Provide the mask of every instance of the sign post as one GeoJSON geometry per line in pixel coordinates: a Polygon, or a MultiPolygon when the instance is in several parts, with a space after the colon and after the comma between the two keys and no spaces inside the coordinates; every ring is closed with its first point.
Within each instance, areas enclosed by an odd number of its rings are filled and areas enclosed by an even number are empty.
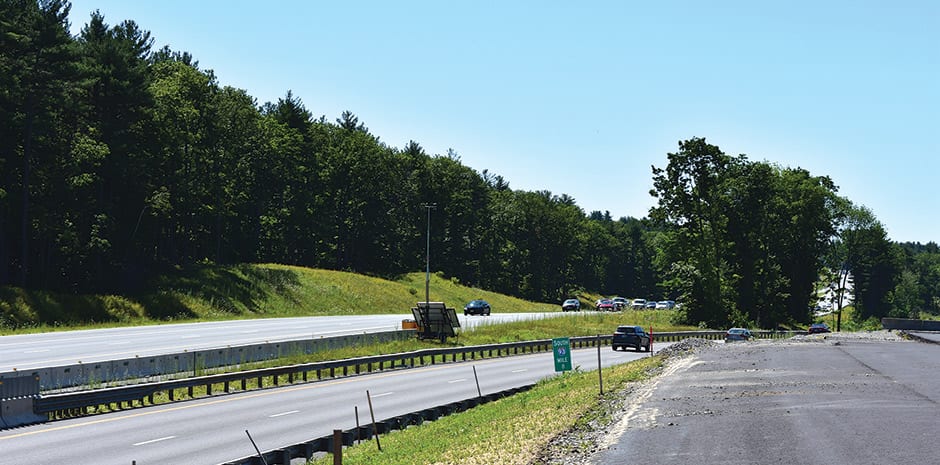
{"type": "Polygon", "coordinates": [[[570,339],[566,337],[564,338],[556,338],[552,339],[553,350],[554,354],[554,363],[556,372],[569,371],[572,369],[572,365],[570,351],[570,339]]]}

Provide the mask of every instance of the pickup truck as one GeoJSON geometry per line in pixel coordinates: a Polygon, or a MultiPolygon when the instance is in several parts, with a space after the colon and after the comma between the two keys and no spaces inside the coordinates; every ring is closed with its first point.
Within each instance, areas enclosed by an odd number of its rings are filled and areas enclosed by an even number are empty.
{"type": "Polygon", "coordinates": [[[619,326],[612,336],[612,347],[614,351],[620,349],[624,350],[628,347],[632,347],[636,351],[643,349],[650,352],[651,346],[651,337],[641,326],[619,326]]]}

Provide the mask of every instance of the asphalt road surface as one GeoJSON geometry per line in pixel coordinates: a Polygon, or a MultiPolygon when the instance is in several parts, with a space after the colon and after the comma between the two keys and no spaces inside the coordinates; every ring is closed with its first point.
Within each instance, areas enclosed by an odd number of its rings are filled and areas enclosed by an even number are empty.
{"type": "Polygon", "coordinates": [[[816,338],[814,342],[778,342],[762,341],[718,345],[668,367],[666,373],[635,392],[622,419],[612,429],[600,451],[588,460],[595,465],[610,465],[627,463],[660,464],[931,464],[940,463],[936,434],[940,423],[940,345],[905,341],[878,341],[866,338],[832,336],[828,339],[816,338]]]}
{"type": "MultiPolygon", "coordinates": [[[[378,420],[478,396],[473,372],[475,366],[482,393],[486,394],[524,385],[555,374],[553,354],[550,352],[385,372],[200,399],[4,430],[0,430],[0,465],[62,464],[128,465],[135,461],[139,465],[167,464],[212,465],[254,454],[245,432],[246,428],[262,450],[270,450],[330,434],[333,429],[349,429],[356,425],[354,412],[357,406],[364,425],[369,414],[365,392],[369,390],[378,420]]],[[[647,352],[611,351],[608,346],[600,351],[604,366],[623,363],[651,355],[647,352]]],[[[597,348],[572,350],[573,365],[587,371],[597,366],[597,348]]],[[[672,343],[658,343],[653,349],[664,349],[672,343]]]]}
{"type": "MultiPolygon", "coordinates": [[[[414,316],[402,314],[398,315],[377,315],[259,319],[180,324],[173,324],[0,336],[0,372],[41,368],[128,358],[170,354],[221,347],[388,331],[401,329],[402,320],[414,316]]],[[[489,316],[458,316],[462,328],[467,329],[485,322],[495,323],[551,317],[563,314],[557,313],[495,313],[489,316]]]]}

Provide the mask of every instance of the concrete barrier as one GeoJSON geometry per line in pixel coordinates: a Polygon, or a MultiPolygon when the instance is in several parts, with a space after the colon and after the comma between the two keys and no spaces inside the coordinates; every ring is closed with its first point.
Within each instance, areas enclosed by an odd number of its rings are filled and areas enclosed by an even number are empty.
{"type": "Polygon", "coordinates": [[[40,415],[33,412],[33,398],[0,399],[0,427],[6,428],[30,424],[39,423],[47,421],[46,415],[40,415]]]}
{"type": "Polygon", "coordinates": [[[40,389],[39,374],[35,372],[14,372],[0,375],[0,427],[4,428],[46,421],[46,416],[33,413],[33,402],[35,398],[39,397],[40,389]]]}
{"type": "Polygon", "coordinates": [[[889,330],[925,331],[940,331],[940,321],[910,319],[892,318],[882,318],[882,324],[883,328],[889,330]]]}
{"type": "MultiPolygon", "coordinates": [[[[12,372],[0,373],[0,398],[6,391],[3,380],[19,378],[29,374],[38,376],[40,392],[55,391],[79,386],[102,387],[115,382],[137,379],[147,380],[156,377],[187,373],[201,375],[214,368],[238,366],[250,363],[297,355],[307,355],[324,350],[415,338],[412,331],[391,331],[302,340],[298,340],[227,347],[156,356],[137,357],[117,360],[83,363],[37,369],[27,372],[12,372]]],[[[6,397],[15,397],[11,393],[6,397]]]]}

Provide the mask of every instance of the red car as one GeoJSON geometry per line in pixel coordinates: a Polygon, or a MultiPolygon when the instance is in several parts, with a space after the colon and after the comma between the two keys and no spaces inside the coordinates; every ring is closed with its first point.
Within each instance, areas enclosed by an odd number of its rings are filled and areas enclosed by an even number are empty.
{"type": "Polygon", "coordinates": [[[599,299],[595,304],[597,311],[614,311],[615,307],[613,301],[609,299],[599,299]]]}

